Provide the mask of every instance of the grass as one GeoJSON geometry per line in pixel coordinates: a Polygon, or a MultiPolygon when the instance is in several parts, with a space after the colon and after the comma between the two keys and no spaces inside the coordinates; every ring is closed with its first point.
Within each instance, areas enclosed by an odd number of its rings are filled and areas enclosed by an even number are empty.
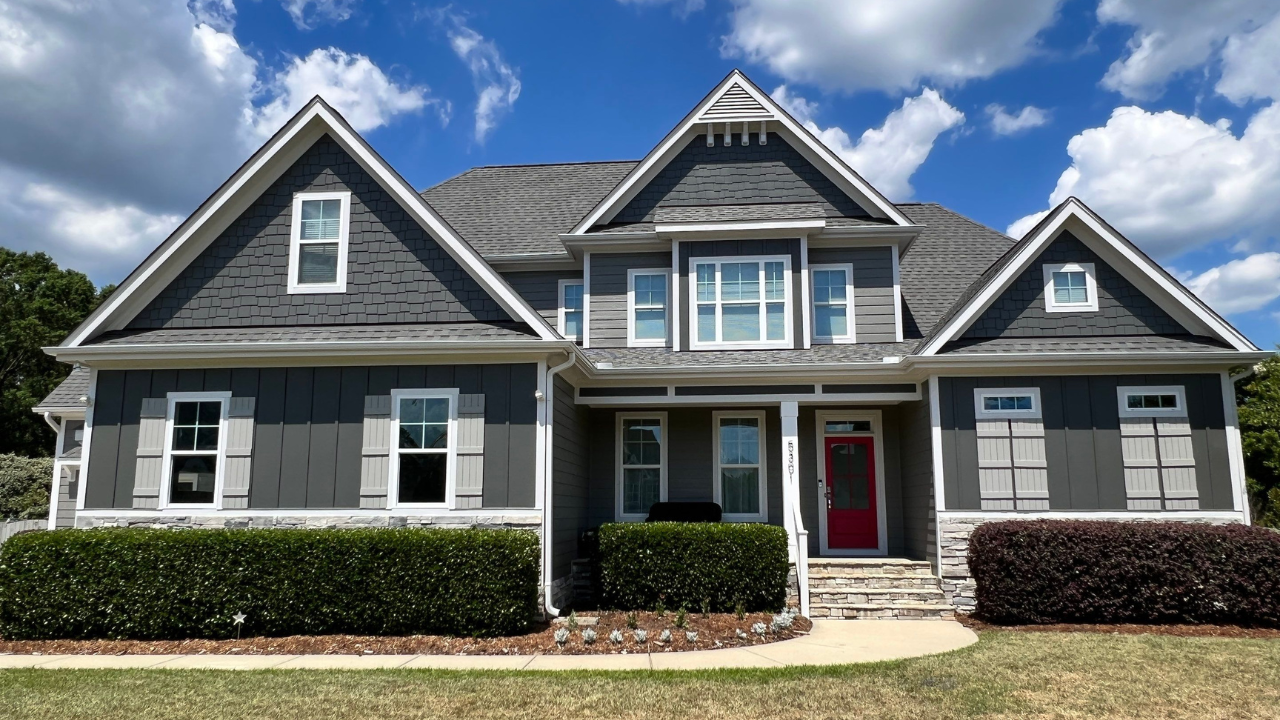
{"type": "Polygon", "coordinates": [[[0,672],[0,704],[5,718],[89,718],[143,720],[150,718],[473,718],[730,718],[1092,718],[1280,718],[1280,641],[985,631],[979,644],[946,655],[848,667],[684,673],[530,673],[410,671],[83,671],[25,670],[0,672]]]}

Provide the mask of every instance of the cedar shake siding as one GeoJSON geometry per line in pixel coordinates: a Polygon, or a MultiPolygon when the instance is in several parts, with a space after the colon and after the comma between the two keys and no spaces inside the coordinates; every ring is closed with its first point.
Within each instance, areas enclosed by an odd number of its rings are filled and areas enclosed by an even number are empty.
{"type": "Polygon", "coordinates": [[[129,329],[401,323],[491,322],[512,320],[505,311],[370,175],[330,137],[322,137],[190,264],[128,325],[129,329]],[[288,275],[293,194],[313,191],[348,191],[352,192],[347,267],[347,293],[288,294],[288,275]]]}
{"type": "Polygon", "coordinates": [[[537,415],[537,366],[533,364],[470,365],[314,367],[157,370],[101,370],[98,375],[85,502],[85,508],[132,508],[142,405],[145,398],[165,398],[169,392],[231,391],[233,397],[255,399],[248,509],[361,508],[362,443],[366,396],[389,396],[393,389],[456,388],[464,395],[484,395],[483,470],[482,508],[531,508],[535,506],[537,415]]]}

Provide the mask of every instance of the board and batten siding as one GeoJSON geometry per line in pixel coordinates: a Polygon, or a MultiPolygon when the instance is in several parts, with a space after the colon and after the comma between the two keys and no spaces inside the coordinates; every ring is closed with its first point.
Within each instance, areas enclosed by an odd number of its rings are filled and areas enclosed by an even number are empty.
{"type": "Polygon", "coordinates": [[[922,388],[923,400],[900,404],[902,524],[903,550],[909,558],[933,560],[936,553],[936,522],[932,452],[931,417],[928,386],[922,388]]]}
{"type": "Polygon", "coordinates": [[[789,256],[791,268],[792,328],[793,345],[794,349],[802,349],[804,336],[803,317],[803,303],[808,301],[803,291],[800,239],[684,241],[679,244],[679,271],[676,285],[680,294],[679,313],[680,350],[689,350],[691,334],[690,309],[693,302],[689,277],[691,258],[704,258],[754,256],[789,256]]]}
{"type": "Polygon", "coordinates": [[[853,272],[853,310],[857,342],[875,343],[896,341],[896,326],[893,263],[892,253],[896,252],[895,247],[880,247],[852,248],[814,248],[809,251],[809,266],[829,264],[851,264],[853,272]]]}
{"type": "Polygon", "coordinates": [[[552,460],[553,496],[552,579],[560,579],[570,574],[573,560],[577,557],[579,534],[589,526],[589,465],[590,445],[588,436],[589,414],[588,407],[575,405],[574,387],[561,377],[555,377],[554,384],[552,460]]]}
{"type": "Polygon", "coordinates": [[[248,509],[359,508],[365,396],[390,394],[392,389],[457,388],[463,394],[485,394],[483,508],[530,508],[535,506],[537,411],[537,365],[527,364],[317,367],[99,371],[85,500],[85,508],[132,508],[140,413],[145,398],[164,398],[170,392],[231,391],[234,397],[256,397],[250,486],[248,509]]]}
{"type": "Polygon", "coordinates": [[[1220,376],[1216,374],[1154,374],[1090,376],[973,378],[940,378],[939,391],[945,507],[949,510],[979,510],[981,505],[974,388],[1034,387],[1040,390],[1050,511],[1128,510],[1117,391],[1118,386],[1181,386],[1185,388],[1200,510],[1232,510],[1234,505],[1220,376]]]}
{"type": "MultiPolygon", "coordinates": [[[[590,319],[589,323],[590,343],[591,348],[627,348],[628,270],[658,269],[669,270],[671,263],[671,253],[590,253],[590,319]]],[[[672,310],[671,298],[668,296],[668,317],[669,323],[672,310]]]]}
{"type": "Polygon", "coordinates": [[[580,269],[566,270],[505,272],[501,275],[515,291],[537,312],[545,319],[552,328],[558,328],[558,315],[560,302],[559,293],[559,284],[561,280],[573,280],[581,282],[584,276],[580,269]]]}

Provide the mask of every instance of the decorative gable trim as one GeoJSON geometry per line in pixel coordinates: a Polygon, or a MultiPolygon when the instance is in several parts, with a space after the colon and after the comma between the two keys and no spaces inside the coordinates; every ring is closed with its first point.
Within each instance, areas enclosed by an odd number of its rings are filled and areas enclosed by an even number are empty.
{"type": "Polygon", "coordinates": [[[69,335],[59,347],[77,347],[101,332],[122,329],[297,159],[323,135],[328,134],[377,181],[427,231],[453,259],[477,281],[511,317],[528,324],[544,340],[557,340],[555,332],[426,202],[334,109],[318,96],[312,99],[128,276],[112,296],[69,335]]]}
{"type": "Polygon", "coordinates": [[[1109,263],[1113,268],[1145,293],[1173,318],[1193,333],[1215,337],[1240,352],[1254,352],[1260,350],[1255,345],[1079,200],[1073,196],[1058,206],[1010,250],[1015,255],[920,349],[919,356],[933,356],[947,343],[959,337],[1035,260],[1065,227],[1070,227],[1077,238],[1109,263]]]}
{"type": "Polygon", "coordinates": [[[767,125],[770,131],[779,132],[804,157],[828,177],[843,191],[874,216],[889,219],[901,227],[914,225],[905,215],[736,68],[690,113],[602,200],[573,229],[568,235],[582,235],[596,225],[608,222],[669,163],[706,124],[754,123],[767,125]]]}

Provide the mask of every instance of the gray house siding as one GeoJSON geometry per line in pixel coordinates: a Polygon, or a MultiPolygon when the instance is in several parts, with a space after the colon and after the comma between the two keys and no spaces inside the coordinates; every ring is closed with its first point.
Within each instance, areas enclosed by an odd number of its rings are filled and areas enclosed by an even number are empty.
{"type": "Polygon", "coordinates": [[[777,239],[773,240],[732,240],[681,242],[679,250],[679,269],[677,286],[680,294],[680,319],[679,326],[680,346],[682,350],[689,350],[691,334],[689,317],[691,301],[689,277],[689,262],[691,258],[779,255],[790,256],[793,336],[793,347],[797,349],[803,348],[803,303],[807,301],[802,290],[801,244],[799,239],[777,239]]]}
{"type": "Polygon", "coordinates": [[[856,337],[856,341],[872,343],[896,341],[895,299],[892,255],[897,249],[890,247],[872,247],[868,248],[812,248],[809,253],[809,266],[826,264],[851,263],[853,272],[853,301],[856,337]]]}
{"type": "Polygon", "coordinates": [[[936,552],[936,516],[935,511],[931,420],[927,386],[923,391],[925,399],[915,402],[905,403],[900,406],[901,422],[901,486],[903,510],[903,551],[909,557],[915,559],[927,559],[936,552]]]}
{"type": "Polygon", "coordinates": [[[512,319],[488,294],[372,177],[330,137],[322,137],[178,276],[127,326],[131,329],[202,327],[501,321],[512,319]],[[352,192],[346,293],[289,295],[287,279],[293,195],[299,191],[346,191],[352,192]]]}
{"type": "Polygon", "coordinates": [[[571,280],[582,281],[584,275],[580,269],[568,270],[508,272],[502,274],[508,283],[527,303],[545,319],[552,328],[557,328],[559,305],[559,284],[561,280],[571,280]]]}
{"type": "MultiPolygon", "coordinates": [[[[591,348],[618,348],[627,346],[627,323],[628,269],[669,269],[671,265],[671,253],[591,253],[590,258],[590,313],[589,328],[591,348]]],[[[672,308],[671,298],[667,298],[669,322],[672,308]]]]}
{"type": "Polygon", "coordinates": [[[536,409],[537,365],[531,364],[456,365],[420,366],[320,367],[99,371],[86,491],[86,508],[131,508],[142,400],[177,391],[231,391],[235,397],[256,397],[254,440],[249,501],[250,509],[359,508],[364,399],[366,395],[388,395],[392,389],[423,388],[458,388],[462,394],[485,394],[483,508],[530,508],[535,506],[536,409]]]}
{"type": "Polygon", "coordinates": [[[966,378],[940,378],[940,416],[942,427],[945,505],[947,510],[975,510],[981,508],[973,389],[980,387],[1038,387],[1041,395],[1050,510],[1123,510],[1127,508],[1117,393],[1118,385],[1184,385],[1191,429],[1200,510],[1233,510],[1232,486],[1220,376],[1216,374],[966,378]]]}
{"type": "Polygon", "coordinates": [[[998,337],[1154,335],[1186,335],[1190,333],[1149,298],[1073,235],[1064,231],[992,304],[962,335],[962,340],[998,337]],[[1098,312],[1045,312],[1043,265],[1069,262],[1094,263],[1097,283],[1098,312]]]}
{"type": "Polygon", "coordinates": [[[556,377],[554,384],[552,471],[553,495],[552,579],[563,578],[571,572],[572,561],[578,556],[578,538],[589,522],[589,441],[588,436],[589,412],[587,408],[577,406],[574,401],[574,388],[562,378],[556,377]]]}
{"type": "Polygon", "coordinates": [[[861,217],[869,215],[780,136],[769,132],[766,145],[758,145],[758,133],[750,135],[749,144],[743,145],[741,133],[735,133],[731,146],[725,147],[719,135],[713,147],[707,147],[705,134],[697,136],[640,191],[614,219],[615,223],[653,221],[659,208],[689,206],[730,205],[768,203],[815,203],[815,216],[838,216],[861,217]]]}

